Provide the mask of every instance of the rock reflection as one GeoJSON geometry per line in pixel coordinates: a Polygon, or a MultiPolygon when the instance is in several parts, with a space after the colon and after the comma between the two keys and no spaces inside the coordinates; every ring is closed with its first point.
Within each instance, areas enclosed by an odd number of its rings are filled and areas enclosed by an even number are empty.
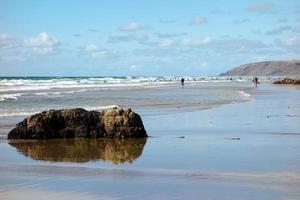
{"type": "Polygon", "coordinates": [[[72,139],[42,140],[20,141],[10,141],[9,144],[14,147],[20,152],[26,156],[36,160],[42,160],[56,162],[87,162],[93,160],[100,160],[109,161],[115,164],[121,164],[127,162],[131,163],[139,157],[142,153],[146,141],[145,137],[140,139],[72,139]]]}

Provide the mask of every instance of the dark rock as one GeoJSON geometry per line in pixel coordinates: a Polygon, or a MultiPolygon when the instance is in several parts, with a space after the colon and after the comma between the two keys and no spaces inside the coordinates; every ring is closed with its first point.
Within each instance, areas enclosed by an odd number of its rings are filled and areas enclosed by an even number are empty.
{"type": "Polygon", "coordinates": [[[278,80],[273,82],[273,84],[286,84],[299,85],[300,83],[300,79],[295,79],[287,78],[283,78],[285,79],[278,80]]]}
{"type": "Polygon", "coordinates": [[[9,132],[8,139],[42,139],[65,138],[77,138],[81,137],[90,138],[136,138],[147,137],[142,121],[139,115],[129,109],[114,107],[100,112],[96,111],[87,111],[81,108],[56,110],[45,111],[31,116],[18,123],[14,129],[9,132]]]}

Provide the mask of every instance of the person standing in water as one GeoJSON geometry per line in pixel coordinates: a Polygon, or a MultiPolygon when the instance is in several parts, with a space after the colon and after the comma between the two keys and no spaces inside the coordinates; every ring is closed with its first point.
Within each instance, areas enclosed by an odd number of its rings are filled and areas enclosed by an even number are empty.
{"type": "Polygon", "coordinates": [[[184,84],[184,80],[185,82],[184,78],[181,78],[181,85],[183,88],[184,84]]]}
{"type": "Polygon", "coordinates": [[[258,77],[256,75],[255,79],[255,83],[257,87],[258,81],[258,77]]]}
{"type": "Polygon", "coordinates": [[[253,78],[253,82],[257,88],[258,81],[258,77],[256,76],[254,77],[253,78]]]}

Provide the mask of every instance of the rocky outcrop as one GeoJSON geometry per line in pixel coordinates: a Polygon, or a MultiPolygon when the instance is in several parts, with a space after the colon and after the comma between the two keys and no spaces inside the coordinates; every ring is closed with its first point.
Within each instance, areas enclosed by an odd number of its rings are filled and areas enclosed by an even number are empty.
{"type": "Polygon", "coordinates": [[[87,111],[81,108],[72,109],[52,110],[42,112],[31,116],[18,123],[14,129],[9,132],[8,139],[42,139],[65,138],[78,138],[82,137],[89,138],[138,138],[147,137],[141,118],[138,114],[129,109],[116,107],[107,109],[100,112],[96,111],[87,111]]]}
{"type": "Polygon", "coordinates": [[[300,79],[295,79],[287,78],[283,78],[285,79],[278,80],[273,82],[273,84],[289,84],[296,85],[300,85],[300,79]]]}

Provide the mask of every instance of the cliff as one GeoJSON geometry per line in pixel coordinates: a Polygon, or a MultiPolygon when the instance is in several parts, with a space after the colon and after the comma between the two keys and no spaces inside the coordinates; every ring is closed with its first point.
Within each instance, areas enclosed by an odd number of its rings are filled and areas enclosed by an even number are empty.
{"type": "Polygon", "coordinates": [[[296,61],[268,61],[252,63],[247,64],[236,67],[224,73],[221,73],[220,76],[290,76],[294,77],[296,76],[300,76],[300,60],[296,61]]]}

